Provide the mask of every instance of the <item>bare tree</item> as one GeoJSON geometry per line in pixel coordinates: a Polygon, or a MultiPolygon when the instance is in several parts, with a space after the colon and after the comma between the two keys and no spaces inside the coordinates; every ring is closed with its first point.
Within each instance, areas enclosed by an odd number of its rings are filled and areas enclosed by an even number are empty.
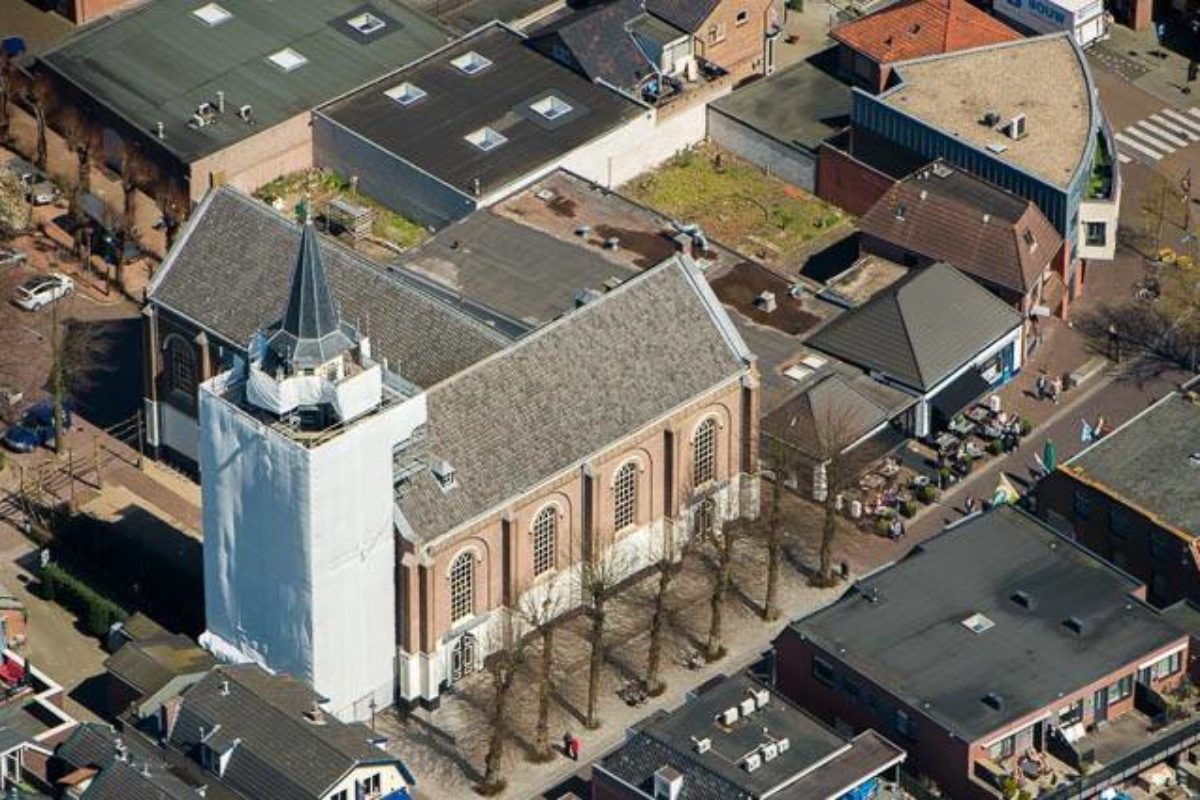
{"type": "Polygon", "coordinates": [[[12,57],[5,51],[0,51],[0,146],[8,143],[11,124],[11,114],[10,103],[16,91],[16,69],[12,57]]]}
{"type": "Polygon", "coordinates": [[[33,79],[30,88],[28,100],[34,112],[36,123],[36,143],[35,166],[42,171],[46,171],[48,159],[47,134],[48,117],[53,111],[55,100],[54,88],[51,79],[43,73],[38,73],[33,79]]]}
{"type": "Polygon", "coordinates": [[[90,193],[92,188],[92,166],[94,154],[101,148],[100,133],[90,117],[78,107],[71,106],[64,109],[60,116],[61,129],[64,137],[77,159],[77,167],[76,188],[83,193],[90,193]]]}
{"type": "Polygon", "coordinates": [[[657,553],[655,568],[657,569],[658,577],[654,599],[654,606],[649,633],[645,684],[647,693],[652,696],[662,695],[666,688],[666,684],[660,677],[661,659],[664,630],[668,611],[667,607],[673,579],[677,573],[686,554],[688,540],[679,541],[673,524],[669,519],[664,526],[662,542],[657,553]]]}
{"type": "Polygon", "coordinates": [[[584,598],[584,612],[590,622],[588,635],[589,659],[587,702],[585,725],[591,729],[598,728],[601,723],[597,714],[601,673],[605,656],[605,637],[607,621],[607,604],[617,592],[621,582],[628,574],[628,561],[611,549],[592,560],[585,560],[581,565],[581,579],[584,598]]]}
{"type": "Polygon", "coordinates": [[[156,195],[156,201],[160,211],[168,250],[172,246],[182,224],[187,207],[188,200],[180,190],[174,180],[167,180],[159,189],[156,195]]]}
{"type": "Polygon", "coordinates": [[[718,660],[727,653],[723,641],[723,614],[726,597],[732,585],[733,572],[736,544],[748,531],[748,520],[735,519],[717,525],[707,538],[713,560],[713,580],[710,598],[710,626],[704,654],[706,660],[710,662],[718,660]]]}
{"type": "Polygon", "coordinates": [[[121,146],[120,161],[120,173],[123,196],[123,216],[131,222],[136,220],[137,208],[136,196],[138,188],[146,179],[149,171],[148,164],[140,149],[134,142],[123,142],[121,146]]]}
{"type": "Polygon", "coordinates": [[[520,616],[504,613],[501,624],[500,647],[486,660],[485,669],[490,677],[491,697],[487,711],[488,743],[485,757],[484,776],[475,789],[481,795],[493,795],[502,792],[508,783],[504,773],[504,759],[506,740],[511,731],[511,703],[514,685],[524,667],[529,654],[529,646],[532,638],[525,635],[520,616]]]}
{"type": "Polygon", "coordinates": [[[536,592],[524,592],[519,605],[519,613],[525,624],[531,631],[531,636],[540,643],[540,653],[536,664],[538,694],[533,753],[530,759],[536,762],[550,761],[554,756],[549,731],[549,718],[554,681],[553,676],[555,664],[555,624],[562,607],[556,580],[552,580],[539,586],[536,592]]]}
{"type": "Polygon", "coordinates": [[[0,241],[6,241],[23,230],[28,226],[30,206],[24,185],[15,171],[0,169],[0,241]]]}

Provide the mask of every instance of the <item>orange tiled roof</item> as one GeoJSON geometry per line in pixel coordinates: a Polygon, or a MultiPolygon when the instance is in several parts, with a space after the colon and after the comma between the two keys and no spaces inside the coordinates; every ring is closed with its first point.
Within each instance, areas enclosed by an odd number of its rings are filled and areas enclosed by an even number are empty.
{"type": "Polygon", "coordinates": [[[881,63],[886,63],[950,52],[1018,39],[1022,36],[1000,21],[962,0],[903,0],[901,2],[859,19],[843,24],[830,33],[837,40],[881,63]]]}

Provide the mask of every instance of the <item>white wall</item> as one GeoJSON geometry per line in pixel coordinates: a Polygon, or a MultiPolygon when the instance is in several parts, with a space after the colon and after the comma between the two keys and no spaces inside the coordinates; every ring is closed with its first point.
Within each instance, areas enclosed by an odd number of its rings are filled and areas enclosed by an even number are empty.
{"type": "Polygon", "coordinates": [[[181,454],[195,461],[199,461],[199,449],[198,442],[199,436],[198,423],[196,419],[166,402],[155,403],[157,414],[157,444],[168,447],[181,454]]]}
{"type": "Polygon", "coordinates": [[[1080,203],[1078,245],[1078,256],[1090,260],[1110,260],[1115,259],[1121,195],[1121,183],[1117,181],[1113,199],[1106,201],[1084,201],[1080,203]],[[1103,222],[1106,226],[1106,239],[1104,245],[1094,246],[1087,245],[1087,222],[1103,222]]]}
{"type": "Polygon", "coordinates": [[[356,422],[320,447],[308,448],[268,427],[212,392],[212,381],[200,389],[200,429],[207,639],[211,648],[229,658],[229,647],[273,670],[303,678],[329,700],[329,711],[344,719],[367,719],[371,697],[380,708],[390,705],[394,697],[395,603],[392,474],[392,447],[425,420],[424,394],[356,422]]]}

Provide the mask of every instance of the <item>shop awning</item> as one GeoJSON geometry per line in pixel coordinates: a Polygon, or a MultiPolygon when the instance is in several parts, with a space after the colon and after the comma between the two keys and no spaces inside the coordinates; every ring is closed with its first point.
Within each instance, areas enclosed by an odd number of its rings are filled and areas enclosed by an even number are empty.
{"type": "Polygon", "coordinates": [[[990,385],[975,368],[971,368],[955,379],[952,383],[930,399],[931,406],[944,418],[949,419],[982,396],[990,389],[990,385]]]}

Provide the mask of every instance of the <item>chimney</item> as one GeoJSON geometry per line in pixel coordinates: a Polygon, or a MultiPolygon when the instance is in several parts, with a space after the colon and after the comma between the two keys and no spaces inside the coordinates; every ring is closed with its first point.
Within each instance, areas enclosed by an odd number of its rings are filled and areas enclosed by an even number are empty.
{"type": "Polygon", "coordinates": [[[220,689],[219,689],[221,696],[229,697],[230,692],[230,688],[229,683],[227,679],[222,679],[220,683],[220,689]]]}
{"type": "Polygon", "coordinates": [[[305,719],[312,724],[317,725],[321,725],[325,724],[324,714],[315,698],[309,711],[304,712],[305,719]]]}
{"type": "Polygon", "coordinates": [[[218,113],[223,114],[225,113],[225,92],[219,89],[216,93],[217,104],[216,102],[218,113]]]}
{"type": "Polygon", "coordinates": [[[684,776],[670,766],[663,766],[654,773],[654,800],[678,800],[682,792],[684,776]]]}

